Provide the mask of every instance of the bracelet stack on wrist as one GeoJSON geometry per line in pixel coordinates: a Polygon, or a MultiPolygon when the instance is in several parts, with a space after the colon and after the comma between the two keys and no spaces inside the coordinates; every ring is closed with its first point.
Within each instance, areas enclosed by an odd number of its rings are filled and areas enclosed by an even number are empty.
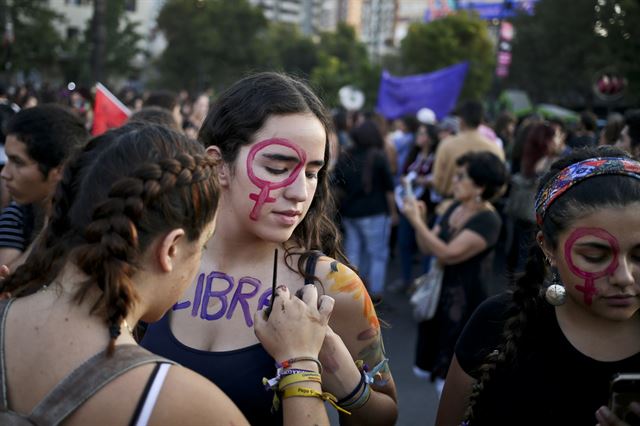
{"type": "Polygon", "coordinates": [[[364,370],[360,370],[361,375],[361,379],[353,391],[343,398],[337,401],[337,405],[346,410],[352,411],[360,408],[366,404],[370,398],[371,392],[370,386],[368,382],[366,374],[364,370]]]}
{"type": "Polygon", "coordinates": [[[330,403],[338,410],[348,414],[349,412],[337,405],[337,398],[328,392],[322,392],[315,389],[299,386],[300,383],[311,382],[322,384],[321,376],[322,368],[322,364],[317,358],[309,357],[299,357],[290,359],[277,363],[276,362],[277,372],[276,376],[270,379],[263,378],[263,383],[267,390],[273,390],[274,392],[272,411],[278,411],[280,404],[280,398],[284,399],[292,397],[312,397],[319,398],[330,403]],[[290,368],[293,364],[304,361],[315,362],[318,366],[318,372],[302,369],[298,369],[290,368]]]}

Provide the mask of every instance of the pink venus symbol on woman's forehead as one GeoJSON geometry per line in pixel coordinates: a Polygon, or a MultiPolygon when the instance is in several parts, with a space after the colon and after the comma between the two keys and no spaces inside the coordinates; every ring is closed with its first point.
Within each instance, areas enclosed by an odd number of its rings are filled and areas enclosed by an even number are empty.
{"type": "Polygon", "coordinates": [[[570,270],[577,276],[585,279],[584,285],[576,285],[576,289],[584,294],[584,300],[587,305],[591,305],[593,301],[593,296],[597,294],[598,292],[595,286],[595,280],[613,274],[618,266],[619,245],[617,239],[605,230],[598,228],[577,228],[569,237],[566,241],[564,246],[565,250],[565,259],[570,270]],[[576,241],[584,236],[592,236],[608,242],[612,250],[612,261],[604,270],[596,272],[588,272],[581,269],[573,262],[571,251],[576,241]]]}
{"type": "Polygon", "coordinates": [[[254,183],[260,190],[259,194],[252,193],[248,197],[255,202],[254,206],[250,214],[250,218],[255,221],[259,218],[260,211],[263,205],[268,202],[275,202],[275,198],[269,196],[271,190],[282,188],[290,185],[296,180],[306,161],[306,153],[297,145],[286,139],[272,138],[256,143],[251,149],[247,157],[246,164],[248,176],[252,183],[254,183]],[[293,150],[296,154],[299,160],[289,175],[284,180],[276,182],[260,179],[255,173],[253,169],[253,163],[259,151],[263,149],[275,145],[279,145],[293,150]]]}

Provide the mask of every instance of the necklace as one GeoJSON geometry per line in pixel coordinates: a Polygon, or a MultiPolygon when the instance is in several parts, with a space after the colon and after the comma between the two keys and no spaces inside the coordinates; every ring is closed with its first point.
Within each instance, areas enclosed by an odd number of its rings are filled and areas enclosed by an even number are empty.
{"type": "Polygon", "coordinates": [[[130,326],[126,320],[123,320],[123,324],[124,326],[132,337],[134,336],[134,331],[131,326],[130,326]]]}

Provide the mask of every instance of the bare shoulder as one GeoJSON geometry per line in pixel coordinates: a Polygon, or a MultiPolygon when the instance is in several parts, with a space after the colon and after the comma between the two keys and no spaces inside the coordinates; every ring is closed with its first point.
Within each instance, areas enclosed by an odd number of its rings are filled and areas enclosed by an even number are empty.
{"type": "Polygon", "coordinates": [[[170,369],[151,418],[150,425],[173,425],[178,424],[201,425],[247,425],[248,423],[240,411],[230,399],[220,389],[207,379],[190,370],[183,367],[174,365],[170,369]]]}

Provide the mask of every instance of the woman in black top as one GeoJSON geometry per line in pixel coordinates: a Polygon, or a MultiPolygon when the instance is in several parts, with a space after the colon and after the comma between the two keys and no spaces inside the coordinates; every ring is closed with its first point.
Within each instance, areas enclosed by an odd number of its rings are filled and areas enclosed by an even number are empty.
{"type": "Polygon", "coordinates": [[[610,380],[615,373],[640,372],[640,217],[637,213],[640,206],[640,164],[615,147],[579,151],[555,163],[541,181],[535,205],[538,231],[524,274],[509,293],[486,301],[477,310],[459,339],[438,412],[437,424],[522,424],[622,425],[607,407],[610,380]]]}
{"type": "Polygon", "coordinates": [[[455,343],[466,322],[474,310],[485,297],[484,285],[482,279],[485,266],[499,235],[501,224],[500,218],[489,201],[501,190],[506,181],[507,174],[505,165],[498,157],[488,152],[478,152],[464,155],[457,160],[458,169],[454,179],[453,189],[455,201],[431,231],[425,223],[426,205],[406,197],[403,212],[416,231],[417,242],[422,252],[432,254],[443,267],[442,292],[434,318],[419,323],[416,357],[416,374],[427,374],[436,384],[440,392],[454,349],[455,343]]]}

